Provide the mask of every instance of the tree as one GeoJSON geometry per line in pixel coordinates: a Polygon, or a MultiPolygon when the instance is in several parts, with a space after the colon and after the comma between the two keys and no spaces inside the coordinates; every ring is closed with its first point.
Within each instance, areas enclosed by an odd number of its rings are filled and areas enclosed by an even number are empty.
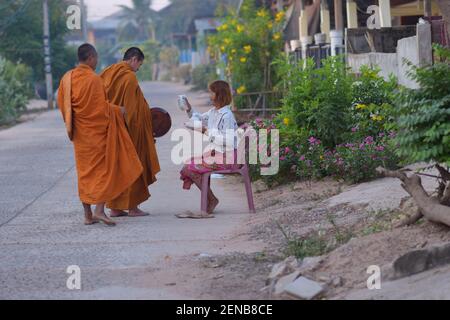
{"type": "Polygon", "coordinates": [[[402,182],[402,186],[414,199],[418,207],[418,213],[406,221],[408,224],[424,217],[431,221],[442,223],[450,226],[450,96],[450,50],[435,45],[435,50],[438,60],[434,65],[419,68],[408,64],[414,69],[410,76],[419,83],[420,89],[405,89],[398,95],[397,103],[400,113],[398,122],[399,130],[397,141],[400,156],[406,156],[410,162],[424,162],[429,163],[437,170],[439,185],[435,195],[430,196],[422,185],[420,176],[416,174],[407,175],[405,171],[390,171],[379,168],[379,172],[386,176],[399,178],[402,182]]]}
{"type": "Polygon", "coordinates": [[[160,19],[158,23],[158,35],[160,41],[167,41],[172,33],[185,33],[193,19],[209,17],[214,17],[217,9],[224,6],[232,6],[237,7],[239,0],[172,0],[170,6],[158,13],[160,19]]]}
{"type": "Polygon", "coordinates": [[[442,13],[442,15],[444,19],[447,23],[447,28],[449,35],[450,33],[450,1],[446,0],[436,0],[436,2],[438,5],[442,13]]]}
{"type": "MultiPolygon", "coordinates": [[[[42,1],[24,0],[12,0],[6,5],[2,3],[0,6],[0,54],[12,62],[21,62],[33,68],[33,81],[44,81],[44,75],[43,25],[42,8],[42,1]]],[[[72,1],[49,0],[50,29],[52,65],[54,83],[58,83],[61,76],[76,63],[76,55],[73,49],[66,46],[64,37],[69,31],[66,25],[66,19],[65,12],[68,6],[72,1]]]]}
{"type": "Polygon", "coordinates": [[[120,5],[123,13],[122,17],[123,21],[120,28],[120,38],[134,39],[140,41],[145,41],[150,39],[154,41],[156,39],[155,26],[155,12],[151,8],[152,0],[132,0],[132,6],[130,7],[124,5],[120,5]]]}

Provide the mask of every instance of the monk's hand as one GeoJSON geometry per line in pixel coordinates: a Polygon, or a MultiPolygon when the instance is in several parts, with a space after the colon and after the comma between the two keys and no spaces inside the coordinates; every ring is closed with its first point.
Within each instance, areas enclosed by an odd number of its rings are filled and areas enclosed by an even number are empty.
{"type": "Polygon", "coordinates": [[[125,107],[121,106],[120,108],[119,106],[122,116],[125,116],[126,112],[126,111],[125,107]]]}

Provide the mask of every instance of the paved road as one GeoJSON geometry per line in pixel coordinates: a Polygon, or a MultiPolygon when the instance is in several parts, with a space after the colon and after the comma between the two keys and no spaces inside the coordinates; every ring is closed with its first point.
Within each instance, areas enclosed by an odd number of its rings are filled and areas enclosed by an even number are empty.
{"type": "MultiPolygon", "coordinates": [[[[175,142],[170,142],[170,134],[157,142],[162,170],[157,184],[151,188],[152,199],[142,207],[153,215],[143,218],[119,218],[117,227],[109,228],[99,225],[87,227],[82,225],[83,217],[77,193],[72,146],[68,140],[58,111],[45,112],[34,120],[0,132],[0,299],[56,299],[60,298],[75,299],[127,299],[192,298],[188,292],[176,292],[140,284],[143,275],[151,278],[153,270],[160,270],[163,258],[190,255],[201,252],[218,253],[226,251],[228,242],[233,236],[233,231],[247,219],[245,195],[243,186],[227,186],[225,181],[215,181],[216,189],[222,202],[218,209],[217,218],[198,221],[177,220],[173,215],[186,208],[199,209],[199,194],[197,190],[183,191],[178,176],[179,167],[170,161],[170,152],[175,142]],[[66,283],[68,276],[66,270],[69,265],[77,265],[81,268],[82,291],[67,290],[66,283]]],[[[187,87],[165,83],[144,83],[144,91],[151,104],[165,107],[173,116],[174,128],[181,127],[185,117],[176,107],[176,95],[186,93],[187,87]]],[[[178,278],[174,272],[173,279],[178,278]]]]}

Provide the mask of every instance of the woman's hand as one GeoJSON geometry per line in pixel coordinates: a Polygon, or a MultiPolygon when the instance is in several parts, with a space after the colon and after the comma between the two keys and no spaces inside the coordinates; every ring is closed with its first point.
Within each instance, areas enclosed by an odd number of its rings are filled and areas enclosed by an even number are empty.
{"type": "Polygon", "coordinates": [[[190,113],[192,109],[192,107],[187,98],[185,98],[186,106],[187,107],[186,110],[187,113],[190,113]]]}

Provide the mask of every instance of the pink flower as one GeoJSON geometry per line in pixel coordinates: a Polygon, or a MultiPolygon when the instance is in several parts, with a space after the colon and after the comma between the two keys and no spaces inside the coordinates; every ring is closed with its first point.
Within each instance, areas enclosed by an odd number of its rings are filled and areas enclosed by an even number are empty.
{"type": "Polygon", "coordinates": [[[300,156],[300,161],[303,161],[307,158],[303,155],[300,156]]]}
{"type": "Polygon", "coordinates": [[[291,151],[292,150],[288,147],[286,147],[284,151],[286,152],[284,153],[290,153],[291,151]]]}
{"type": "Polygon", "coordinates": [[[385,150],[384,146],[378,146],[374,149],[377,149],[375,150],[381,152],[385,150]]]}
{"type": "Polygon", "coordinates": [[[368,145],[373,144],[374,142],[374,140],[372,136],[369,136],[365,138],[364,142],[368,145]]]}
{"type": "Polygon", "coordinates": [[[316,137],[310,137],[308,140],[311,146],[312,145],[318,145],[322,142],[320,140],[315,138],[316,137]]]}
{"type": "Polygon", "coordinates": [[[350,130],[354,133],[358,131],[358,128],[356,127],[354,127],[350,130]]]}

